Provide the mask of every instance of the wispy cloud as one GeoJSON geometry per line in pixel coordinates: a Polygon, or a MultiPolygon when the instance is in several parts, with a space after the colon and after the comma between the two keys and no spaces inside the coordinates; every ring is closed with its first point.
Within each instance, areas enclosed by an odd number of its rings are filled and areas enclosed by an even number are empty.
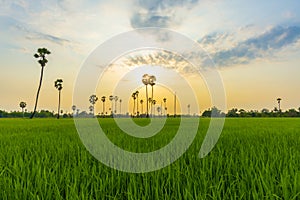
{"type": "Polygon", "coordinates": [[[165,1],[157,0],[139,0],[137,6],[136,10],[134,11],[132,16],[130,20],[132,28],[151,27],[156,27],[169,28],[175,26],[180,25],[184,19],[183,17],[184,13],[188,12],[195,4],[197,4],[198,0],[163,0],[165,1]]]}
{"type": "Polygon", "coordinates": [[[215,34],[208,35],[199,40],[199,43],[204,46],[210,45],[214,45],[216,46],[223,42],[231,42],[232,48],[215,49],[213,52],[209,52],[211,55],[215,63],[220,67],[225,66],[230,66],[238,64],[247,64],[256,59],[259,58],[271,57],[279,51],[286,47],[290,46],[297,43],[300,38],[300,27],[296,26],[286,27],[277,26],[263,33],[245,40],[234,43],[234,39],[232,34],[220,34],[213,33],[215,34]]]}

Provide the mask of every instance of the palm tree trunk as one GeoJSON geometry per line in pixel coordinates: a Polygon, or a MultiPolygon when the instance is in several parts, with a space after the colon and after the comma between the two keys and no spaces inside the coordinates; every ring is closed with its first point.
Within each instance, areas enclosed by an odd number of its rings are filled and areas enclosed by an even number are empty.
{"type": "Polygon", "coordinates": [[[57,119],[59,119],[60,115],[60,106],[61,94],[61,90],[59,90],[59,95],[58,108],[58,114],[57,119]]]}
{"type": "Polygon", "coordinates": [[[22,108],[23,117],[24,119],[24,108],[22,108]]]}
{"type": "Polygon", "coordinates": [[[134,99],[133,112],[132,116],[133,115],[134,117],[135,113],[135,99],[134,99]]]}
{"type": "Polygon", "coordinates": [[[105,114],[105,102],[103,100],[103,117],[105,114]]]}
{"type": "MultiPolygon", "coordinates": [[[[153,85],[151,85],[152,89],[152,93],[151,98],[152,102],[151,103],[151,115],[153,115],[153,99],[154,101],[153,96],[153,85]]],[[[155,110],[154,113],[155,115],[155,110]]]]}
{"type": "Polygon", "coordinates": [[[41,72],[39,86],[37,92],[35,104],[34,110],[31,116],[30,117],[31,120],[34,116],[36,112],[37,105],[40,91],[42,83],[44,68],[44,66],[41,67],[41,72]]]}
{"type": "Polygon", "coordinates": [[[141,103],[141,112],[143,115],[143,103],[141,103]]]}
{"type": "Polygon", "coordinates": [[[149,118],[149,114],[148,103],[148,93],[147,84],[146,87],[146,98],[147,110],[146,117],[149,118]]]}
{"type": "Polygon", "coordinates": [[[138,94],[137,96],[137,101],[136,99],[137,109],[137,117],[139,114],[139,107],[138,94]]]}

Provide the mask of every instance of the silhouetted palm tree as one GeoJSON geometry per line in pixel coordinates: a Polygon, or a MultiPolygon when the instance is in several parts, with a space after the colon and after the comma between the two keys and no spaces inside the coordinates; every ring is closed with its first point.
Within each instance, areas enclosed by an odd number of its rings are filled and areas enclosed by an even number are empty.
{"type": "MultiPolygon", "coordinates": [[[[149,83],[151,86],[152,92],[151,99],[153,100],[154,98],[154,87],[156,79],[156,77],[152,75],[152,76],[149,77],[149,83]]],[[[151,113],[152,115],[153,107],[152,109],[153,103],[153,102],[152,100],[151,109],[151,113]]],[[[154,111],[155,113],[155,110],[154,111]]]]}
{"type": "Polygon", "coordinates": [[[94,114],[94,108],[91,104],[91,106],[89,106],[89,110],[91,114],[94,114]]]}
{"type": "Polygon", "coordinates": [[[116,96],[114,97],[115,103],[115,108],[114,112],[116,115],[117,111],[117,102],[119,98],[120,97],[116,96]]]}
{"type": "Polygon", "coordinates": [[[142,81],[143,83],[146,87],[146,102],[147,106],[146,109],[147,107],[146,115],[147,119],[149,117],[149,113],[148,98],[148,88],[147,87],[149,83],[149,75],[148,74],[144,74],[142,78],[142,81]]]}
{"type": "Polygon", "coordinates": [[[59,93],[58,106],[58,112],[57,119],[59,119],[60,115],[60,107],[61,95],[61,91],[63,87],[62,88],[62,84],[63,80],[62,79],[58,79],[56,80],[54,85],[57,90],[58,88],[59,93]]]}
{"type": "Polygon", "coordinates": [[[152,100],[153,107],[154,113],[154,117],[155,115],[155,110],[156,100],[152,100]]]}
{"type": "Polygon", "coordinates": [[[77,105],[73,105],[72,107],[73,113],[73,118],[75,116],[76,106],[77,105]]]}
{"type": "Polygon", "coordinates": [[[139,102],[138,104],[139,100],[138,98],[139,92],[140,91],[137,91],[135,92],[136,98],[137,112],[137,116],[139,116],[139,102]]]}
{"type": "Polygon", "coordinates": [[[120,114],[122,114],[121,106],[122,104],[122,99],[119,99],[120,106],[119,110],[120,108],[120,114]]]}
{"type": "Polygon", "coordinates": [[[38,62],[41,66],[41,71],[39,84],[36,97],[35,103],[34,110],[31,116],[30,117],[31,120],[34,116],[35,115],[38,102],[39,95],[42,83],[43,75],[44,71],[44,67],[45,67],[48,61],[45,56],[51,54],[51,52],[45,48],[39,48],[36,54],[34,54],[34,57],[38,59],[38,62]]]}
{"type": "Polygon", "coordinates": [[[135,105],[136,97],[136,93],[134,93],[136,92],[132,93],[132,97],[134,101],[133,108],[133,112],[132,114],[134,117],[135,113],[135,105]]]}
{"type": "Polygon", "coordinates": [[[95,111],[94,106],[97,101],[98,101],[98,97],[95,95],[91,95],[89,99],[89,102],[92,104],[93,108],[93,116],[94,114],[94,109],[95,111]]]}
{"type": "Polygon", "coordinates": [[[166,103],[167,99],[165,98],[163,99],[164,105],[164,115],[166,115],[166,109],[167,111],[166,103]]]}
{"type": "Polygon", "coordinates": [[[103,115],[105,115],[105,104],[106,98],[107,97],[103,96],[102,95],[101,100],[103,103],[103,115]]]}
{"type": "Polygon", "coordinates": [[[110,94],[109,99],[111,102],[111,110],[110,108],[111,111],[112,116],[113,114],[113,103],[114,97],[115,96],[111,95],[110,94]]]}
{"type": "Polygon", "coordinates": [[[281,109],[280,104],[282,99],[281,98],[277,98],[278,106],[279,113],[280,111],[281,113],[281,109]]]}
{"type": "Polygon", "coordinates": [[[140,102],[141,106],[141,112],[143,115],[143,100],[141,98],[140,102]]]}
{"type": "Polygon", "coordinates": [[[26,102],[20,102],[20,104],[19,104],[22,109],[23,117],[24,119],[24,109],[27,105],[26,102]]]}

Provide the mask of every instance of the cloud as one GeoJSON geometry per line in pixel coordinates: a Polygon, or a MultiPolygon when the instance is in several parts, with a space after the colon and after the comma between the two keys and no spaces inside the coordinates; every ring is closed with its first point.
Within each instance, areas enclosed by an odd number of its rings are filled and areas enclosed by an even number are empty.
{"type": "Polygon", "coordinates": [[[204,37],[198,41],[202,46],[213,45],[220,45],[220,41],[231,42],[232,47],[228,49],[224,48],[214,48],[215,51],[209,52],[211,55],[214,62],[219,66],[230,66],[238,64],[246,64],[258,58],[261,58],[273,56],[275,53],[281,50],[286,47],[290,46],[297,43],[300,38],[300,26],[294,26],[286,27],[276,26],[265,32],[256,36],[251,37],[245,40],[237,42],[235,45],[234,42],[233,34],[217,34],[215,33],[204,37]]]}
{"type": "Polygon", "coordinates": [[[186,14],[195,4],[197,4],[198,0],[162,0],[164,1],[158,0],[138,0],[137,7],[132,16],[130,20],[132,28],[154,27],[169,28],[175,26],[180,25],[184,19],[182,16],[186,14]]]}

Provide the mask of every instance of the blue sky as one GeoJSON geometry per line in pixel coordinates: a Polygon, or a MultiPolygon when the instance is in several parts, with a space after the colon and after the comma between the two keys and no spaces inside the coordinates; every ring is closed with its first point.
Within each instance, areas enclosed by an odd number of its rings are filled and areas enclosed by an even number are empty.
{"type": "Polygon", "coordinates": [[[32,56],[37,48],[44,46],[52,51],[46,69],[39,107],[55,111],[56,91],[52,85],[56,78],[63,78],[65,96],[62,104],[63,110],[71,110],[73,84],[81,65],[90,52],[100,44],[113,36],[135,28],[152,27],[158,27],[167,28],[183,34],[198,42],[209,54],[218,67],[223,78],[228,100],[228,107],[242,107],[248,109],[261,109],[265,107],[271,109],[276,105],[275,97],[280,96],[283,100],[283,109],[291,107],[300,108],[299,80],[300,26],[300,2],[296,0],[280,1],[246,1],[234,0],[230,1],[216,0],[132,0],[118,1],[114,0],[90,1],[77,0],[41,1],[20,0],[14,1],[0,0],[0,55],[1,81],[0,90],[1,94],[0,109],[16,110],[21,99],[28,102],[28,110],[32,109],[33,101],[37,87],[40,68],[32,56]]]}

